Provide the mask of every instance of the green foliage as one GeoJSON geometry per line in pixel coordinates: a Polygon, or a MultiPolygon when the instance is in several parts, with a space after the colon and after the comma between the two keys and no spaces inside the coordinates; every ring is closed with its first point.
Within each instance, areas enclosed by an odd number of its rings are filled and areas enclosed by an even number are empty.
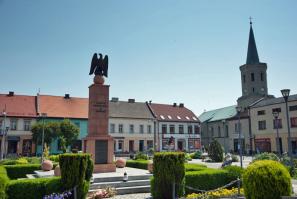
{"type": "Polygon", "coordinates": [[[192,159],[190,154],[189,153],[185,153],[185,160],[187,161],[191,161],[192,159]]]}
{"type": "Polygon", "coordinates": [[[77,186],[77,198],[79,199],[83,199],[85,198],[88,191],[89,183],[90,174],[90,169],[89,171],[88,169],[88,165],[91,161],[88,160],[91,158],[89,154],[61,154],[59,158],[59,163],[61,170],[61,179],[63,186],[65,190],[71,189],[77,186]],[[87,171],[88,170],[88,174],[87,171]]]}
{"type": "Polygon", "coordinates": [[[151,193],[154,199],[172,199],[172,183],[175,183],[175,189],[178,196],[182,196],[184,194],[185,172],[184,159],[185,161],[185,154],[176,152],[162,152],[158,153],[155,153],[153,160],[154,164],[153,163],[154,178],[151,193]]]}
{"type": "Polygon", "coordinates": [[[60,143],[64,153],[66,152],[67,146],[69,146],[78,138],[79,134],[79,128],[74,124],[67,119],[66,119],[61,122],[60,123],[60,134],[57,136],[59,137],[61,141],[60,143]]]}
{"type": "Polygon", "coordinates": [[[211,159],[215,162],[222,162],[223,160],[223,151],[222,147],[218,141],[214,139],[210,144],[209,149],[209,150],[208,154],[211,159]]]}
{"type": "MultiPolygon", "coordinates": [[[[186,185],[195,188],[203,190],[210,190],[223,186],[227,184],[233,180],[237,179],[237,178],[230,176],[228,170],[218,169],[205,168],[198,171],[187,171],[185,177],[186,181],[186,185]]],[[[192,193],[193,191],[185,189],[187,193],[192,193]]]]}
{"type": "Polygon", "coordinates": [[[33,174],[35,170],[39,170],[41,169],[41,165],[39,164],[21,164],[19,165],[6,165],[4,166],[7,172],[7,174],[10,179],[25,178],[26,178],[26,174],[33,174]]]}
{"type": "Polygon", "coordinates": [[[49,159],[50,147],[46,144],[48,143],[44,143],[44,147],[43,154],[44,159],[49,159]]]}
{"type": "Polygon", "coordinates": [[[90,181],[91,178],[93,173],[94,165],[93,161],[90,156],[87,158],[87,162],[86,175],[85,177],[86,181],[90,181]]]}
{"type": "Polygon", "coordinates": [[[29,164],[40,164],[41,162],[41,158],[39,157],[25,157],[27,160],[29,164]]]}
{"type": "Polygon", "coordinates": [[[138,152],[135,156],[135,160],[147,160],[148,159],[147,155],[140,152],[138,152]]]}
{"type": "Polygon", "coordinates": [[[257,161],[251,164],[246,170],[243,175],[243,184],[245,195],[247,199],[260,199],[265,198],[274,199],[278,199],[282,196],[290,196],[292,190],[291,180],[290,175],[286,168],[280,163],[275,161],[269,160],[263,160],[261,161],[257,161]]]}
{"type": "Polygon", "coordinates": [[[9,182],[9,179],[7,175],[6,169],[2,166],[0,166],[0,199],[5,199],[6,197],[6,188],[9,182]]]}
{"type": "Polygon", "coordinates": [[[191,171],[199,171],[207,168],[207,166],[202,164],[190,164],[186,163],[185,166],[185,170],[186,172],[191,171]]]}
{"type": "Polygon", "coordinates": [[[13,180],[8,184],[6,193],[9,199],[24,199],[22,198],[31,199],[40,199],[44,197],[42,196],[48,195],[52,193],[57,193],[62,192],[62,186],[61,181],[59,177],[54,177],[52,178],[43,178],[33,179],[17,180],[13,180]]]}
{"type": "Polygon", "coordinates": [[[224,170],[228,171],[229,175],[232,179],[236,179],[238,176],[240,179],[244,171],[244,169],[238,166],[228,165],[230,166],[227,166],[223,168],[224,170]]]}
{"type": "Polygon", "coordinates": [[[127,160],[126,163],[126,167],[130,167],[135,168],[147,170],[148,160],[127,160]]]}
{"type": "Polygon", "coordinates": [[[265,153],[257,154],[253,160],[253,162],[260,160],[270,160],[279,161],[279,159],[277,155],[273,153],[263,152],[265,153]]]}
{"type": "Polygon", "coordinates": [[[49,161],[50,160],[54,162],[59,162],[59,155],[50,155],[49,157],[49,161]]]}
{"type": "Polygon", "coordinates": [[[200,151],[195,151],[197,152],[193,153],[190,155],[192,159],[201,159],[202,152],[200,151]]]}
{"type": "Polygon", "coordinates": [[[232,160],[232,162],[239,162],[239,159],[237,155],[232,154],[231,156],[232,160]]]}

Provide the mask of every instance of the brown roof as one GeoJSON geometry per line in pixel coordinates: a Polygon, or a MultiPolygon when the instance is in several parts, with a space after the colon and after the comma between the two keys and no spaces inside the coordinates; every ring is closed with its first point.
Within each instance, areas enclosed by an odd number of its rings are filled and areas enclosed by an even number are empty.
{"type": "Polygon", "coordinates": [[[49,117],[68,118],[88,118],[88,98],[84,98],[70,97],[69,99],[65,99],[64,96],[55,96],[43,95],[39,95],[38,98],[39,109],[39,113],[46,113],[48,118],[49,117]]]}
{"type": "Polygon", "coordinates": [[[199,122],[199,120],[197,116],[190,110],[185,107],[180,107],[179,105],[175,106],[166,104],[157,104],[153,103],[149,105],[156,118],[161,121],[171,121],[190,122],[199,122]]]}
{"type": "Polygon", "coordinates": [[[36,117],[36,111],[35,100],[35,96],[31,96],[19,95],[8,96],[7,94],[0,94],[0,112],[5,111],[5,107],[6,105],[6,110],[7,116],[20,117],[36,117]]]}

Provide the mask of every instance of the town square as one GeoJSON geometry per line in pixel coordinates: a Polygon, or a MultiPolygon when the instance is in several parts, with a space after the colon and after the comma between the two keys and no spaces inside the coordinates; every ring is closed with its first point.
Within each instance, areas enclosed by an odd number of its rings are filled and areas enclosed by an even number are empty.
{"type": "Polygon", "coordinates": [[[100,199],[104,198],[119,199],[224,199],[230,198],[251,199],[284,199],[297,198],[297,89],[295,80],[297,56],[296,2],[292,0],[278,2],[269,0],[259,1],[211,1],[189,0],[139,1],[135,0],[119,1],[112,0],[68,1],[0,0],[0,70],[0,199],[100,199]]]}

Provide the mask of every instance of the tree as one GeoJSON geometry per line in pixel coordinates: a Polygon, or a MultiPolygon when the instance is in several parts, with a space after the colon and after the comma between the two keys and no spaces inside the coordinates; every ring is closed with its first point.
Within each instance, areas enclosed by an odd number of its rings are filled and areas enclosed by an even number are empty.
{"type": "Polygon", "coordinates": [[[60,144],[63,151],[65,153],[68,146],[72,145],[77,138],[78,138],[79,134],[79,128],[74,124],[67,119],[66,119],[61,122],[60,123],[60,133],[58,136],[60,140],[60,144]]]}
{"type": "Polygon", "coordinates": [[[218,141],[214,139],[210,144],[209,149],[209,150],[208,154],[211,159],[216,162],[222,162],[223,160],[223,150],[221,145],[218,141]]]}

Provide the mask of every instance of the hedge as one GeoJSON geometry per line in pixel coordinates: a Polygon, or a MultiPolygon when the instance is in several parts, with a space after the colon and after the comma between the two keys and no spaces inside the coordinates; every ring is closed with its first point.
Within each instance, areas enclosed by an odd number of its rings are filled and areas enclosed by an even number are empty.
{"type": "Polygon", "coordinates": [[[173,183],[175,184],[175,190],[176,196],[182,196],[184,193],[184,184],[185,168],[184,164],[185,158],[185,154],[177,152],[162,152],[158,153],[155,153],[153,160],[154,164],[153,165],[154,177],[151,181],[152,186],[151,193],[154,199],[172,199],[173,183]]]}
{"type": "Polygon", "coordinates": [[[207,166],[203,164],[192,164],[186,163],[185,166],[185,170],[186,172],[191,171],[199,171],[207,168],[207,166]]]}
{"type": "Polygon", "coordinates": [[[147,170],[148,160],[127,160],[126,163],[126,167],[130,167],[135,168],[147,170]]]}
{"type": "Polygon", "coordinates": [[[4,199],[6,196],[6,187],[9,182],[9,179],[7,175],[6,169],[2,166],[0,166],[0,199],[4,199]]]}
{"type": "Polygon", "coordinates": [[[26,174],[33,174],[35,170],[39,170],[41,169],[41,165],[39,164],[22,164],[20,165],[6,165],[4,166],[7,172],[7,174],[10,179],[25,178],[26,178],[26,174]]]}
{"type": "Polygon", "coordinates": [[[54,193],[60,193],[64,190],[62,190],[62,185],[60,177],[55,177],[51,178],[41,178],[35,179],[15,180],[11,180],[8,185],[6,191],[7,197],[10,199],[21,199],[25,198],[30,199],[40,199],[47,195],[54,193]]]}
{"type": "MultiPolygon", "coordinates": [[[[199,171],[187,171],[185,175],[186,185],[197,189],[204,190],[209,190],[217,188],[223,186],[227,184],[233,180],[237,179],[237,177],[231,176],[227,170],[217,169],[206,168],[199,171]]],[[[187,193],[192,193],[193,191],[185,189],[187,193]]]]}

